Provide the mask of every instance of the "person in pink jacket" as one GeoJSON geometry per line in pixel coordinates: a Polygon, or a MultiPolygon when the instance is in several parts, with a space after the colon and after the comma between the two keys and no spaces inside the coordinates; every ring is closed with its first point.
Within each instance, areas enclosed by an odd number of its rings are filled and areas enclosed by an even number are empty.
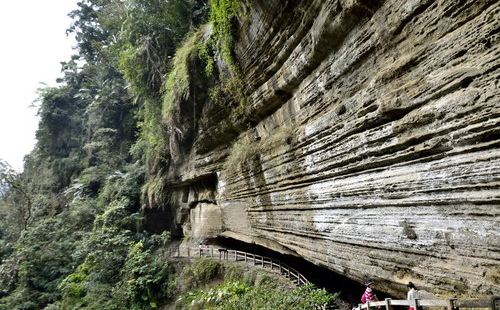
{"type": "Polygon", "coordinates": [[[373,284],[374,284],[373,280],[370,279],[366,284],[366,288],[361,298],[362,305],[363,304],[373,301],[378,301],[378,299],[374,292],[373,291],[373,284]]]}

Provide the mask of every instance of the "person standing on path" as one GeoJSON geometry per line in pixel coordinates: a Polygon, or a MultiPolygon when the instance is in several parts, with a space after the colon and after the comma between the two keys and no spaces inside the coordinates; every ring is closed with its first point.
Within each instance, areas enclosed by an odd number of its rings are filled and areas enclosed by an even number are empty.
{"type": "MultiPolygon", "coordinates": [[[[407,300],[413,300],[418,299],[420,298],[419,293],[416,288],[414,284],[411,282],[410,281],[407,285],[408,289],[407,296],[407,300]]],[[[409,307],[408,310],[418,310],[413,307],[409,307]]]]}
{"type": "Polygon", "coordinates": [[[374,284],[373,280],[369,279],[366,284],[366,288],[361,298],[361,300],[362,304],[366,304],[364,303],[375,301],[379,301],[377,297],[373,291],[373,284],[374,284]]]}

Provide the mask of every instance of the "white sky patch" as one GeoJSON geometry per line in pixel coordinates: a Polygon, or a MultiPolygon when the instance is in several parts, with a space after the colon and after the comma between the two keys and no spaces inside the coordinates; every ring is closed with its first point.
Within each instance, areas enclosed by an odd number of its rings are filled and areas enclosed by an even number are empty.
{"type": "Polygon", "coordinates": [[[71,55],[75,53],[72,49],[76,44],[73,38],[66,36],[65,32],[71,23],[71,19],[66,15],[76,8],[77,0],[52,0],[48,1],[32,0],[19,0],[15,1],[1,1],[0,6],[0,37],[2,41],[0,52],[0,159],[6,160],[17,170],[22,170],[23,157],[33,149],[35,142],[35,134],[38,124],[36,109],[30,107],[36,98],[36,90],[41,86],[41,82],[51,85],[55,85],[55,79],[60,76],[60,62],[69,60],[71,55]]]}

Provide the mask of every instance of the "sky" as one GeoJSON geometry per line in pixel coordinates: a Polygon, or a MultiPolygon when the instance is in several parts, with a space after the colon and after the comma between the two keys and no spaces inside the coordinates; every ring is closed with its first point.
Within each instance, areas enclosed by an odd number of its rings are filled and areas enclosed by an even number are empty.
{"type": "Polygon", "coordinates": [[[68,60],[74,52],[73,48],[76,44],[73,38],[66,36],[65,32],[72,22],[67,14],[76,7],[77,0],[16,0],[14,1],[1,1],[0,6],[0,158],[6,161],[16,170],[22,171],[23,157],[32,150],[35,144],[35,134],[38,124],[35,108],[30,107],[37,96],[36,91],[43,82],[49,85],[55,85],[55,79],[60,76],[60,62],[68,60]]]}

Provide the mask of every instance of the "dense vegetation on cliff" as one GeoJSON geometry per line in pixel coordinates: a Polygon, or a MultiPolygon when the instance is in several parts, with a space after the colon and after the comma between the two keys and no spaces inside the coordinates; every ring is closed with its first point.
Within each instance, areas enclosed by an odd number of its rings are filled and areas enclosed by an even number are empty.
{"type": "MultiPolygon", "coordinates": [[[[234,77],[225,89],[214,88],[209,95],[215,102],[221,97],[236,98],[222,94],[234,88],[238,73],[231,57],[230,22],[237,7],[237,1],[213,0],[210,6],[205,0],[180,0],[160,1],[138,0],[82,0],[71,15],[74,24],[67,30],[77,35],[78,53],[62,64],[62,74],[58,86],[42,89],[39,94],[38,107],[40,120],[35,149],[26,157],[24,170],[20,175],[10,169],[6,163],[0,161],[0,309],[153,309],[172,302],[179,294],[204,283],[196,278],[205,273],[206,266],[199,271],[185,270],[165,261],[162,250],[170,240],[168,232],[154,234],[144,229],[143,208],[160,206],[168,202],[168,191],[163,180],[166,168],[175,152],[175,135],[182,122],[172,105],[189,86],[186,61],[195,52],[205,64],[207,80],[213,79],[215,50],[221,49],[223,57],[235,70],[234,77]],[[215,34],[209,43],[201,42],[203,33],[198,29],[210,19],[215,25],[215,34]],[[187,273],[196,285],[186,286],[181,284],[187,273]]],[[[245,307],[245,302],[264,292],[255,307],[260,307],[273,300],[272,294],[281,295],[282,290],[252,283],[230,281],[213,290],[222,290],[231,295],[222,308],[245,307]]],[[[303,307],[326,297],[320,292],[308,288],[279,298],[289,306],[303,307]]],[[[203,299],[214,291],[199,291],[190,297],[190,302],[204,303],[203,299]]]]}

